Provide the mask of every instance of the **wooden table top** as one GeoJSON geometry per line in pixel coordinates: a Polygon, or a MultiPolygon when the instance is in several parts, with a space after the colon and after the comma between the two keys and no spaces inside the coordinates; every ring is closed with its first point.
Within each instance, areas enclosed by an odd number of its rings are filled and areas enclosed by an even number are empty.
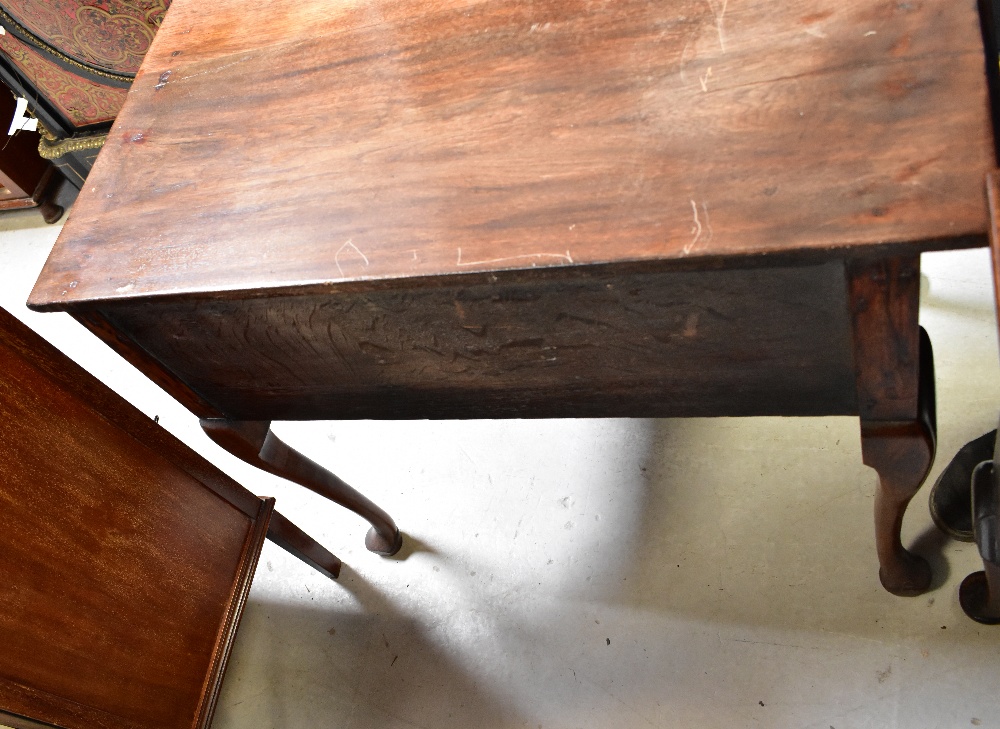
{"type": "Polygon", "coordinates": [[[385,278],[424,282],[446,275],[604,263],[675,266],[680,259],[700,260],[905,243],[931,248],[984,243],[988,223],[982,176],[995,165],[976,0],[578,0],[356,0],[284,0],[269,2],[175,0],[29,302],[35,308],[62,308],[85,302],[179,293],[385,286],[385,278]]]}

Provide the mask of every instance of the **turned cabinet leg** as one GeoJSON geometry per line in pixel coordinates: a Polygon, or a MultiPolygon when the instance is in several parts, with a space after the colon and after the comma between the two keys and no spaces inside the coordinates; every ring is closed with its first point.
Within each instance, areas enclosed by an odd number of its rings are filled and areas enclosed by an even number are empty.
{"type": "Polygon", "coordinates": [[[38,206],[44,221],[49,224],[53,224],[59,221],[65,211],[63,207],[58,205],[50,200],[46,200],[38,206]]]}
{"type": "Polygon", "coordinates": [[[848,268],[863,460],[878,473],[879,483],[875,501],[875,527],[880,579],[885,589],[894,594],[908,596],[923,593],[931,583],[931,570],[926,561],[904,549],[899,536],[906,508],[926,477],[932,465],[936,446],[936,435],[933,357],[929,338],[917,323],[919,291],[919,260],[918,256],[853,262],[848,268]]]}
{"type": "Polygon", "coordinates": [[[275,436],[271,430],[269,421],[239,421],[223,419],[201,419],[201,426],[212,440],[240,459],[258,468],[306,487],[352,511],[368,521],[372,526],[366,536],[365,544],[369,551],[386,556],[394,555],[402,545],[402,536],[391,517],[383,510],[332,473],[291,448],[275,436]]]}
{"type": "Polygon", "coordinates": [[[65,211],[56,201],[61,189],[69,184],[56,168],[50,167],[40,180],[32,196],[40,211],[45,222],[49,224],[54,224],[61,218],[65,211]]]}

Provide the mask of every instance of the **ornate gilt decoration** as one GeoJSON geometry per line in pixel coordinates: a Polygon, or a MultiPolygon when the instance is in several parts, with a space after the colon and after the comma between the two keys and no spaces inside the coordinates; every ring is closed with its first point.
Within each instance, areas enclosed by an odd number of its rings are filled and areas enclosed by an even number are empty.
{"type": "Polygon", "coordinates": [[[108,134],[103,134],[75,137],[61,140],[57,138],[40,123],[38,129],[41,135],[38,148],[39,155],[43,158],[49,160],[54,160],[68,153],[101,148],[106,140],[108,134]]]}

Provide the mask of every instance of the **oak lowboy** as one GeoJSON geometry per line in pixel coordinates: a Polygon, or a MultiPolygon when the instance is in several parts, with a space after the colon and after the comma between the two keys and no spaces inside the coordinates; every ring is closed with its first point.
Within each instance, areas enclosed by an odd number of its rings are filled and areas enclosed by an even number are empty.
{"type": "Polygon", "coordinates": [[[346,503],[373,522],[368,547],[383,553],[399,548],[398,530],[386,514],[334,477],[283,446],[267,429],[272,419],[783,415],[859,415],[865,461],[880,473],[876,525],[882,582],[892,592],[911,595],[928,587],[929,568],[899,543],[901,515],[930,467],[935,445],[931,348],[917,327],[920,251],[985,244],[988,221],[982,176],[995,165],[983,49],[975,0],[909,2],[717,0],[640,1],[380,0],[335,5],[319,0],[268,3],[266,8],[221,0],[209,11],[192,0],[174,0],[110,136],[28,303],[38,310],[67,310],[199,415],[212,437],[242,457],[346,503]]]}

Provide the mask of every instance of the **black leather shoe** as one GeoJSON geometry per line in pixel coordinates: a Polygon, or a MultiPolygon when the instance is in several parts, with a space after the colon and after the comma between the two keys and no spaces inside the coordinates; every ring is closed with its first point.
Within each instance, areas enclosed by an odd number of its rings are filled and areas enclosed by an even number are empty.
{"type": "Polygon", "coordinates": [[[974,542],[972,522],[971,485],[972,473],[979,463],[993,459],[997,431],[993,430],[963,446],[939,476],[931,491],[929,505],[931,516],[937,527],[956,540],[968,542],[974,542]]]}

